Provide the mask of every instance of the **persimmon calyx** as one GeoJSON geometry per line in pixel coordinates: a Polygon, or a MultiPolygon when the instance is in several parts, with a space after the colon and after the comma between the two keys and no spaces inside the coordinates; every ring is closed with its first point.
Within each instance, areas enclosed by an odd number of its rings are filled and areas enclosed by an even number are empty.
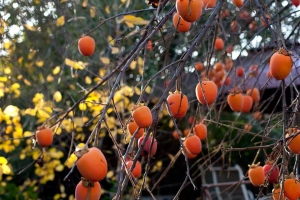
{"type": "Polygon", "coordinates": [[[281,54],[285,56],[289,56],[293,53],[289,51],[282,47],[277,51],[280,55],[281,54]]]}
{"type": "Polygon", "coordinates": [[[94,187],[94,182],[89,181],[83,177],[81,177],[82,183],[83,186],[87,188],[94,187]]]}
{"type": "Polygon", "coordinates": [[[260,162],[256,163],[258,164],[254,164],[254,163],[250,165],[249,163],[248,166],[250,168],[255,168],[259,166],[260,164],[260,162]]]}
{"type": "Polygon", "coordinates": [[[89,152],[89,150],[87,146],[84,146],[83,148],[79,150],[74,152],[74,154],[78,157],[76,158],[80,158],[85,154],[89,152]]]}
{"type": "Polygon", "coordinates": [[[230,95],[234,96],[234,95],[242,93],[241,89],[239,88],[234,88],[229,91],[230,93],[230,95]]]}

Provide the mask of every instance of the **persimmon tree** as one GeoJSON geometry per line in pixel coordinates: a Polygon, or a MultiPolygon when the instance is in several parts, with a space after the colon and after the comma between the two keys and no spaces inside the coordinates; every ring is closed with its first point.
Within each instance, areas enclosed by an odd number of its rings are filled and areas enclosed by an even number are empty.
{"type": "Polygon", "coordinates": [[[203,195],[202,186],[194,183],[211,167],[222,164],[231,165],[239,155],[247,156],[238,159],[248,162],[252,174],[259,175],[253,185],[261,187],[257,196],[265,195],[263,187],[274,183],[277,196],[300,197],[285,185],[298,185],[298,155],[300,151],[296,143],[298,139],[297,112],[299,101],[298,81],[299,49],[299,1],[221,0],[190,0],[133,2],[129,0],[113,1],[47,1],[33,0],[29,1],[7,0],[0,4],[0,99],[1,103],[0,114],[0,194],[7,198],[32,199],[49,197],[54,199],[98,197],[102,193],[101,198],[115,199],[138,198],[144,195],[154,197],[159,194],[156,189],[180,157],[184,158],[184,169],[177,172],[185,175],[173,196],[177,200],[188,185],[203,195]],[[52,181],[58,185],[54,192],[45,193],[52,181]],[[269,96],[265,95],[271,84],[276,91],[269,96]],[[115,186],[106,190],[102,182],[110,182],[115,186]],[[258,164],[265,157],[268,168],[258,164]],[[48,135],[40,140],[41,132],[46,130],[48,135]],[[272,169],[278,168],[279,172],[275,178],[272,169]],[[269,169],[262,172],[260,168],[269,169]]]}

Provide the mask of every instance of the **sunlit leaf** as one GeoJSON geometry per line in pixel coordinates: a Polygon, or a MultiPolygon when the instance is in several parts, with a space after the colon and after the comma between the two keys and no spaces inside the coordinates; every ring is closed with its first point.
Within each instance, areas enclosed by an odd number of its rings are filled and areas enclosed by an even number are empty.
{"type": "Polygon", "coordinates": [[[5,41],[3,45],[4,49],[9,49],[11,45],[11,41],[7,41],[6,43],[5,41]]]}
{"type": "Polygon", "coordinates": [[[110,7],[107,5],[105,8],[105,11],[109,16],[110,12],[110,7]]]}
{"type": "Polygon", "coordinates": [[[112,47],[112,52],[110,53],[115,54],[119,53],[119,48],[115,47],[112,47]]]}
{"type": "Polygon", "coordinates": [[[56,26],[59,27],[64,25],[65,23],[65,18],[66,17],[63,16],[59,17],[56,21],[56,26]]]}
{"type": "Polygon", "coordinates": [[[62,99],[62,93],[61,95],[60,91],[56,91],[53,96],[53,97],[56,102],[60,102],[62,99]]]}
{"type": "Polygon", "coordinates": [[[88,76],[86,76],[85,79],[85,83],[87,84],[91,84],[92,83],[92,79],[88,76]]]}
{"type": "Polygon", "coordinates": [[[52,71],[53,75],[55,75],[59,73],[60,71],[60,66],[56,66],[52,71]]]}
{"type": "Polygon", "coordinates": [[[7,76],[0,76],[0,82],[7,82],[8,78],[7,80],[7,76]]]}
{"type": "Polygon", "coordinates": [[[11,68],[9,67],[5,67],[4,69],[4,73],[7,74],[11,74],[11,68]]]}
{"type": "Polygon", "coordinates": [[[114,46],[115,43],[113,37],[109,35],[107,38],[109,43],[110,43],[111,46],[114,46]]]}
{"type": "Polygon", "coordinates": [[[36,31],[36,28],[27,24],[24,24],[24,25],[28,30],[32,31],[36,31]]]}
{"type": "Polygon", "coordinates": [[[150,93],[151,91],[151,87],[149,86],[147,86],[145,90],[146,93],[150,93]]]}
{"type": "Polygon", "coordinates": [[[96,7],[95,6],[91,6],[90,10],[90,14],[91,18],[94,18],[96,15],[96,11],[95,13],[96,7]]]}
{"type": "Polygon", "coordinates": [[[110,64],[110,59],[106,57],[100,57],[100,61],[104,64],[110,64]]]}
{"type": "Polygon", "coordinates": [[[24,82],[27,86],[31,86],[31,82],[26,79],[23,80],[24,82]]]}
{"type": "Polygon", "coordinates": [[[4,110],[3,113],[8,116],[13,117],[17,116],[19,115],[19,111],[20,111],[18,107],[12,105],[8,105],[4,110]]]}
{"type": "Polygon", "coordinates": [[[145,25],[149,23],[149,21],[147,20],[142,19],[144,18],[133,16],[135,15],[125,15],[122,19],[117,22],[121,23],[123,22],[127,24],[127,26],[131,28],[135,26],[133,25],[145,25]]]}
{"type": "Polygon", "coordinates": [[[42,67],[44,65],[44,61],[40,60],[42,61],[37,61],[36,64],[38,67],[42,67]]]}
{"type": "Polygon", "coordinates": [[[60,172],[63,171],[64,167],[61,163],[59,166],[58,164],[55,168],[55,172],[56,171],[60,172]]]}
{"type": "Polygon", "coordinates": [[[8,163],[7,159],[4,157],[0,156],[0,164],[5,165],[8,163]]]}
{"type": "Polygon", "coordinates": [[[11,173],[11,170],[9,166],[5,164],[2,164],[3,174],[6,174],[7,175],[11,173]]]}
{"type": "Polygon", "coordinates": [[[79,105],[79,109],[82,111],[84,111],[88,108],[87,107],[86,103],[81,102],[79,105]]]}
{"type": "Polygon", "coordinates": [[[80,70],[84,69],[84,67],[88,64],[84,63],[80,63],[75,61],[73,61],[67,58],[65,60],[65,64],[77,70],[79,69],[80,70]]]}

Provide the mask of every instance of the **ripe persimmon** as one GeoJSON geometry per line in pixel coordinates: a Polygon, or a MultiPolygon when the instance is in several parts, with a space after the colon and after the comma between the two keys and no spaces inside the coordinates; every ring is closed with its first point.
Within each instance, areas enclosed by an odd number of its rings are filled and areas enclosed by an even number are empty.
{"type": "Polygon", "coordinates": [[[100,186],[99,182],[92,182],[82,179],[77,185],[75,189],[75,196],[76,200],[99,200],[101,196],[101,184],[100,186]]]}
{"type": "Polygon", "coordinates": [[[232,67],[233,65],[233,61],[229,58],[226,58],[225,63],[225,68],[228,72],[232,67]]]}
{"type": "Polygon", "coordinates": [[[201,141],[199,137],[195,135],[194,135],[187,137],[185,141],[184,140],[184,145],[187,151],[192,154],[195,155],[199,154],[202,150],[202,146],[201,141]]]}
{"type": "Polygon", "coordinates": [[[276,165],[273,166],[274,161],[272,160],[268,160],[263,167],[263,172],[268,183],[276,183],[278,181],[279,175],[279,169],[278,165],[274,164],[276,165]],[[267,178],[268,176],[268,180],[267,178]]]}
{"type": "Polygon", "coordinates": [[[214,46],[215,50],[219,51],[222,50],[223,50],[224,46],[224,42],[222,38],[216,38],[214,46]]]}
{"type": "Polygon", "coordinates": [[[300,5],[300,0],[292,0],[292,4],[297,7],[300,5]]]}
{"type": "Polygon", "coordinates": [[[200,140],[203,140],[207,138],[207,126],[204,124],[200,122],[200,124],[199,122],[196,126],[195,124],[194,131],[195,135],[199,137],[200,140]]]}
{"type": "Polygon", "coordinates": [[[107,163],[106,159],[101,150],[95,147],[89,149],[85,148],[75,152],[75,154],[78,158],[76,165],[78,170],[83,177],[89,181],[94,182],[99,181],[105,178],[108,170],[107,163]]]}
{"type": "Polygon", "coordinates": [[[132,135],[138,130],[139,129],[139,131],[136,133],[135,138],[141,138],[139,137],[143,136],[144,132],[144,128],[140,128],[140,130],[138,125],[137,125],[135,121],[132,121],[128,123],[127,128],[128,132],[132,135]]]}
{"type": "Polygon", "coordinates": [[[252,129],[252,125],[250,124],[246,124],[245,123],[244,128],[246,131],[250,131],[252,129]]]}
{"type": "Polygon", "coordinates": [[[152,125],[152,114],[150,108],[146,106],[136,106],[133,111],[132,113],[132,117],[133,119],[140,128],[146,128],[152,125]]]}
{"type": "MultiPolygon", "coordinates": [[[[176,130],[174,130],[172,134],[174,138],[174,139],[178,140],[178,134],[176,130]]],[[[179,130],[179,135],[182,137],[183,136],[182,131],[179,130]]]]}
{"type": "Polygon", "coordinates": [[[202,13],[202,0],[176,0],[176,9],[179,14],[185,21],[189,22],[193,22],[199,19],[202,13]]]}
{"type": "Polygon", "coordinates": [[[150,51],[152,50],[153,46],[153,44],[151,40],[148,40],[147,45],[147,50],[150,51]]]}
{"type": "MultiPolygon", "coordinates": [[[[141,175],[142,169],[141,163],[138,161],[136,161],[135,166],[132,171],[132,175],[136,178],[137,178],[141,175]]],[[[133,165],[133,161],[131,160],[130,160],[126,162],[127,169],[130,170],[131,166],[133,165]]]]}
{"type": "MultiPolygon", "coordinates": [[[[261,24],[265,27],[267,26],[267,24],[265,19],[262,15],[260,19],[261,20],[261,24]]],[[[271,22],[271,18],[269,14],[266,14],[266,17],[269,25],[271,22]]]]}
{"type": "Polygon", "coordinates": [[[93,38],[89,36],[85,36],[81,38],[80,38],[78,42],[78,49],[81,54],[85,56],[90,56],[94,53],[95,49],[95,42],[93,38]]]}
{"type": "Polygon", "coordinates": [[[246,113],[248,113],[251,109],[253,104],[253,100],[251,96],[246,94],[244,95],[243,96],[243,105],[241,111],[241,112],[246,113]]]}
{"type": "MultiPolygon", "coordinates": [[[[157,140],[154,138],[150,136],[149,136],[146,141],[143,147],[141,154],[142,156],[147,157],[149,154],[152,158],[154,156],[157,150],[157,140]],[[152,138],[153,140],[152,148],[151,149],[152,138]]],[[[142,143],[145,138],[143,135],[140,139],[139,137],[138,143],[138,147],[140,148],[142,144],[142,143]]]]}
{"type": "Polygon", "coordinates": [[[185,32],[189,31],[191,27],[191,23],[184,20],[179,14],[180,13],[175,13],[173,16],[173,24],[177,31],[180,32],[184,33],[185,32]]]}
{"type": "Polygon", "coordinates": [[[202,62],[198,62],[196,63],[195,64],[195,68],[198,72],[199,71],[203,70],[203,66],[204,67],[202,62]]]}
{"type": "Polygon", "coordinates": [[[168,110],[169,115],[171,115],[175,118],[182,118],[185,116],[188,109],[188,100],[187,96],[181,93],[182,92],[175,91],[175,92],[169,95],[167,99],[167,101],[169,105],[170,110],[168,110]]]}
{"type": "Polygon", "coordinates": [[[299,130],[295,128],[290,128],[286,130],[286,137],[288,137],[293,136],[286,141],[288,147],[291,152],[295,154],[299,154],[300,152],[300,134],[295,135],[299,130]]]}
{"type": "Polygon", "coordinates": [[[217,72],[222,71],[225,67],[223,63],[221,62],[216,62],[214,65],[214,70],[217,72]]]}
{"type": "Polygon", "coordinates": [[[213,104],[217,97],[218,91],[217,85],[212,81],[205,80],[200,83],[198,83],[195,89],[196,95],[197,98],[200,103],[204,105],[209,105],[213,104]]]}
{"type": "MultiPolygon", "coordinates": [[[[195,154],[191,154],[186,148],[187,152],[186,150],[186,156],[188,159],[192,159],[198,156],[196,155],[198,154],[193,155],[195,154]]],[[[183,151],[182,149],[182,153],[183,155],[183,151]]]]}
{"type": "Polygon", "coordinates": [[[256,88],[251,88],[247,90],[246,94],[251,96],[253,100],[254,104],[255,103],[260,101],[260,93],[258,89],[256,88]]]}
{"type": "Polygon", "coordinates": [[[228,77],[224,78],[222,82],[223,82],[224,85],[229,85],[231,83],[231,79],[228,75],[228,77]]]}
{"type": "Polygon", "coordinates": [[[289,54],[285,49],[281,48],[271,56],[270,63],[270,71],[272,75],[272,77],[278,80],[282,80],[286,78],[290,73],[292,69],[293,63],[293,62],[289,54]]]}
{"type": "Polygon", "coordinates": [[[231,91],[227,98],[227,101],[231,109],[236,112],[240,112],[241,111],[243,107],[243,103],[244,99],[243,95],[238,91],[233,90],[232,93],[231,91]]]}
{"type": "Polygon", "coordinates": [[[300,182],[296,179],[291,177],[286,179],[285,178],[284,185],[284,193],[285,197],[289,199],[290,200],[298,200],[298,199],[300,195],[300,182]]]}
{"type": "Polygon", "coordinates": [[[36,137],[36,140],[40,147],[47,147],[51,145],[53,141],[53,133],[51,129],[46,127],[38,127],[38,129],[37,129],[35,137],[36,137]]]}
{"type": "Polygon", "coordinates": [[[244,4],[243,0],[232,0],[233,4],[238,7],[242,7],[244,4]]]}
{"type": "Polygon", "coordinates": [[[260,111],[257,111],[253,113],[253,118],[256,120],[260,120],[262,117],[262,115],[260,111]]]}
{"type": "Polygon", "coordinates": [[[280,194],[281,188],[278,184],[273,188],[272,193],[273,200],[277,200],[282,199],[280,200],[285,200],[284,192],[283,191],[280,199],[280,194]]]}
{"type": "Polygon", "coordinates": [[[240,66],[236,68],[236,74],[238,77],[242,77],[244,74],[244,68],[241,66],[240,66]]]}
{"type": "Polygon", "coordinates": [[[258,187],[259,186],[265,183],[264,182],[265,177],[263,171],[262,166],[259,166],[260,163],[256,164],[248,165],[249,167],[248,174],[250,181],[252,184],[253,185],[258,187]]]}

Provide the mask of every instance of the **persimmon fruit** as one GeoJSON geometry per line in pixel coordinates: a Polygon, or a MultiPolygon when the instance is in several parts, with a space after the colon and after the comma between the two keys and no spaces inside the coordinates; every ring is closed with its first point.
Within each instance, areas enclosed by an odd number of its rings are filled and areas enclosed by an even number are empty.
{"type": "Polygon", "coordinates": [[[251,96],[254,103],[261,101],[260,100],[260,93],[258,89],[256,88],[251,88],[247,90],[246,94],[251,96]]]}
{"type": "Polygon", "coordinates": [[[173,16],[173,24],[177,31],[183,33],[187,32],[189,31],[191,27],[191,23],[184,20],[179,14],[180,13],[175,13],[173,16]]]}
{"type": "Polygon", "coordinates": [[[228,104],[233,111],[238,112],[242,111],[244,99],[243,95],[238,91],[233,90],[227,97],[227,100],[228,104]]]}
{"type": "MultiPolygon", "coordinates": [[[[149,136],[146,141],[143,147],[141,154],[142,156],[147,157],[149,154],[152,158],[154,156],[157,150],[157,140],[154,138],[150,136],[149,136]],[[153,140],[152,148],[151,149],[152,138],[153,140]]],[[[138,143],[138,147],[140,148],[142,144],[142,143],[145,138],[143,135],[140,139],[139,137],[138,143]]]]}
{"type": "Polygon", "coordinates": [[[263,171],[262,166],[259,165],[259,163],[257,164],[248,165],[249,167],[248,174],[250,181],[252,184],[252,185],[257,187],[264,184],[264,179],[265,177],[263,171]]]}
{"type": "Polygon", "coordinates": [[[215,50],[219,51],[223,50],[224,46],[224,42],[222,38],[216,38],[214,46],[215,50]]]}
{"type": "Polygon", "coordinates": [[[193,22],[199,19],[202,13],[202,0],[176,0],[176,9],[179,14],[185,21],[189,22],[193,22]]]}
{"type": "Polygon", "coordinates": [[[240,66],[236,68],[236,74],[239,78],[240,77],[244,76],[244,68],[241,66],[240,66]]]}
{"type": "Polygon", "coordinates": [[[270,63],[270,70],[272,77],[278,80],[282,80],[286,78],[290,73],[292,69],[293,63],[293,62],[289,54],[285,49],[281,48],[271,56],[270,63]]]}
{"type": "Polygon", "coordinates": [[[194,135],[187,137],[185,141],[184,140],[184,145],[187,151],[192,154],[195,155],[199,154],[202,150],[202,146],[201,141],[199,137],[195,135],[194,135]]]}
{"type": "Polygon", "coordinates": [[[139,137],[143,136],[144,132],[144,128],[140,128],[139,130],[139,127],[136,123],[135,121],[132,121],[128,123],[127,128],[128,132],[132,135],[134,135],[134,134],[138,129],[138,131],[134,137],[137,138],[141,138],[139,137]]]}
{"type": "Polygon", "coordinates": [[[290,128],[285,131],[287,132],[286,135],[287,139],[288,137],[293,136],[286,141],[288,147],[291,152],[295,154],[299,154],[300,152],[300,134],[294,135],[299,131],[300,131],[299,129],[294,128],[290,128]]]}
{"type": "MultiPolygon", "coordinates": [[[[280,199],[280,195],[281,187],[279,186],[277,186],[273,188],[272,193],[273,200],[279,200],[280,199]]],[[[285,200],[284,192],[282,192],[281,199],[281,200],[285,200]]]]}
{"type": "Polygon", "coordinates": [[[199,62],[195,63],[195,68],[198,72],[199,71],[203,70],[204,67],[202,62],[199,62]]]}
{"type": "MultiPolygon", "coordinates": [[[[142,167],[140,162],[138,161],[136,161],[135,165],[132,171],[132,175],[136,178],[140,177],[142,171],[142,167]]],[[[132,165],[133,165],[133,161],[131,160],[130,160],[126,162],[126,166],[129,171],[132,165]]]]}
{"type": "Polygon", "coordinates": [[[175,92],[169,95],[167,99],[167,101],[169,105],[170,110],[168,110],[169,115],[171,115],[175,118],[177,119],[182,118],[185,116],[188,109],[188,100],[187,96],[181,93],[182,92],[175,91],[175,92]]]}
{"type": "Polygon", "coordinates": [[[133,111],[132,113],[132,117],[133,119],[140,128],[146,128],[152,125],[152,114],[150,108],[146,106],[136,106],[133,111]]]}
{"type": "Polygon", "coordinates": [[[241,112],[246,113],[250,112],[251,109],[253,105],[253,100],[251,96],[246,94],[247,95],[243,95],[243,103],[242,107],[241,112]]]}
{"type": "Polygon", "coordinates": [[[101,196],[101,184],[100,186],[99,182],[92,182],[85,180],[81,180],[77,185],[75,189],[75,196],[76,200],[99,200],[101,196]]]}
{"type": "Polygon", "coordinates": [[[263,170],[265,178],[267,178],[268,176],[267,182],[270,183],[276,183],[278,181],[279,175],[279,169],[278,165],[274,165],[273,167],[273,162],[275,161],[267,161],[267,163],[263,166],[263,170]]]}
{"type": "Polygon", "coordinates": [[[209,105],[213,104],[217,97],[218,91],[217,85],[212,81],[205,80],[199,83],[198,83],[195,89],[196,96],[199,102],[204,105],[209,105]]]}
{"type": "Polygon", "coordinates": [[[238,7],[239,7],[239,8],[243,6],[244,4],[243,0],[232,0],[233,4],[238,7]]]}
{"type": "Polygon", "coordinates": [[[47,147],[51,145],[53,141],[53,133],[51,129],[47,127],[38,127],[38,129],[37,129],[35,137],[36,137],[36,140],[40,147],[47,147]]]}
{"type": "Polygon", "coordinates": [[[289,199],[290,200],[298,200],[298,199],[300,196],[300,182],[296,179],[291,177],[284,180],[284,193],[285,197],[289,199]]]}
{"type": "Polygon", "coordinates": [[[207,126],[204,124],[200,122],[201,123],[196,124],[194,128],[194,132],[196,136],[198,136],[200,140],[203,140],[207,138],[207,126]]]}
{"type": "Polygon", "coordinates": [[[85,56],[90,56],[94,53],[95,49],[95,42],[93,38],[89,36],[85,36],[83,37],[78,40],[78,49],[81,54],[85,56]]]}
{"type": "Polygon", "coordinates": [[[107,166],[107,162],[105,157],[101,150],[95,147],[89,148],[91,149],[84,148],[74,153],[77,157],[78,155],[78,159],[76,163],[77,168],[80,173],[83,177],[89,181],[94,182],[102,180],[106,177],[108,168],[107,166]]]}

